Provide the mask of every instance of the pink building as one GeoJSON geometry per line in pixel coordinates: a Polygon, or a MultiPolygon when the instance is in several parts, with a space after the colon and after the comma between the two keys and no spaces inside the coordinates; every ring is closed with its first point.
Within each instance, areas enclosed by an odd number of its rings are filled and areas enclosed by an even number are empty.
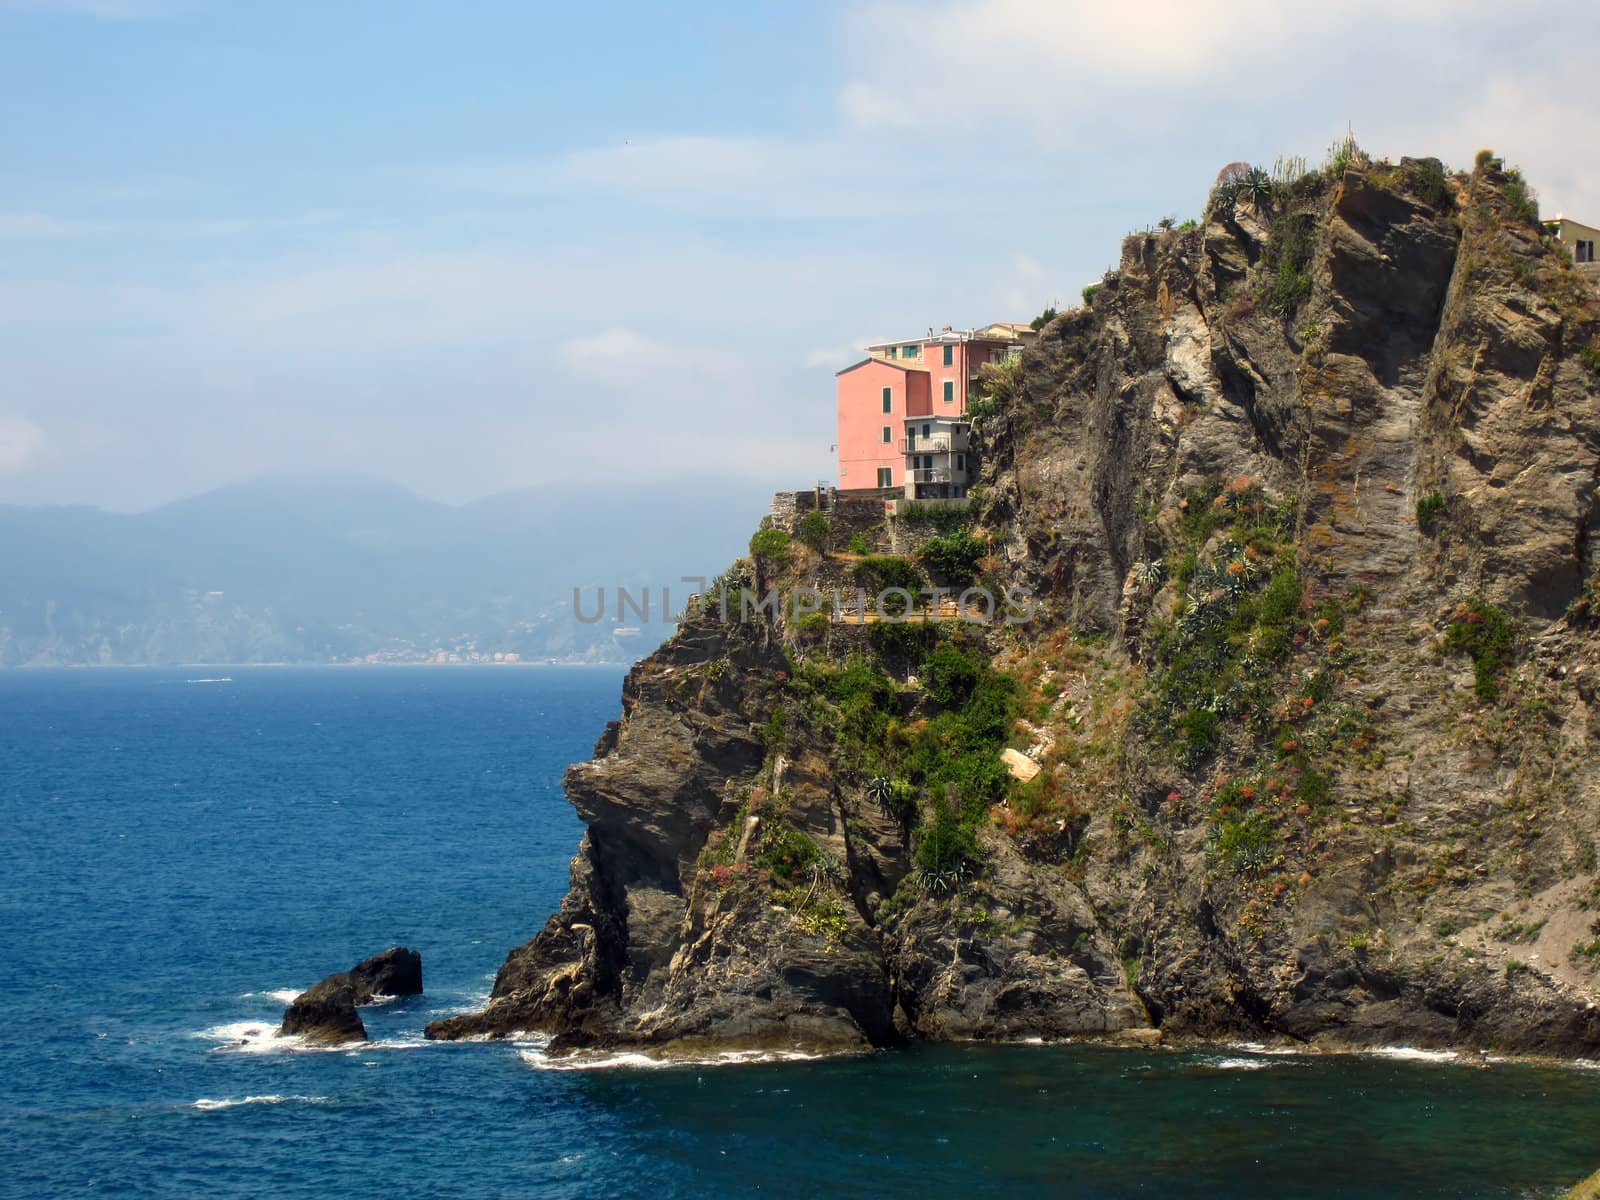
{"type": "Polygon", "coordinates": [[[838,485],[841,491],[894,488],[909,498],[964,498],[974,469],[968,449],[967,407],[982,366],[1016,352],[1036,335],[1029,325],[998,323],[974,330],[944,329],[921,338],[868,346],[867,358],[837,373],[838,449],[838,485]]]}

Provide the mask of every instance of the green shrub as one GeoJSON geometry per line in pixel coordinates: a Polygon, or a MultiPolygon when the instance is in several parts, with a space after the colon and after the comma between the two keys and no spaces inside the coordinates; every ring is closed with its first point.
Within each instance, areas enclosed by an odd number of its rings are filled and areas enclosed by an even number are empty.
{"type": "Polygon", "coordinates": [[[1037,332],[1059,315],[1055,304],[1051,304],[1030,322],[1031,328],[1037,332]]]}
{"type": "Polygon", "coordinates": [[[976,688],[985,666],[974,656],[967,654],[951,644],[943,643],[923,661],[921,669],[924,690],[940,705],[947,708],[957,707],[966,702],[976,688]]]}
{"type": "Polygon", "coordinates": [[[1315,250],[1316,226],[1313,214],[1301,212],[1284,215],[1273,223],[1262,260],[1271,278],[1268,299],[1275,311],[1285,316],[1292,315],[1310,297],[1312,290],[1311,261],[1315,250]]]}
{"type": "Polygon", "coordinates": [[[1513,633],[1510,620],[1503,611],[1477,597],[1469,597],[1459,604],[1447,630],[1443,648],[1448,652],[1464,652],[1471,655],[1474,663],[1475,692],[1480,701],[1491,702],[1499,696],[1499,675],[1511,664],[1513,656],[1513,633]]]}
{"type": "Polygon", "coordinates": [[[869,556],[854,566],[851,573],[852,579],[874,597],[891,588],[902,588],[916,595],[926,584],[925,578],[907,558],[896,556],[869,556]]]}
{"type": "Polygon", "coordinates": [[[790,536],[782,530],[774,527],[759,529],[750,541],[749,548],[752,555],[781,561],[787,558],[790,536]]]}
{"type": "Polygon", "coordinates": [[[1479,150],[1475,157],[1475,165],[1479,168],[1484,168],[1496,163],[1496,156],[1492,149],[1485,148],[1479,150]]]}
{"type": "Polygon", "coordinates": [[[867,640],[874,652],[886,661],[903,663],[916,661],[926,654],[935,639],[936,627],[926,622],[900,622],[878,621],[867,625],[867,640]]]}
{"type": "Polygon", "coordinates": [[[1187,765],[1199,764],[1216,746],[1218,729],[1218,717],[1216,713],[1205,709],[1190,709],[1179,718],[1178,733],[1180,751],[1187,765]]]}
{"type": "Polygon", "coordinates": [[[914,856],[919,869],[919,879],[931,890],[937,892],[950,891],[968,876],[980,857],[974,829],[949,805],[940,799],[932,805],[928,820],[920,834],[914,856]]]}
{"type": "Polygon", "coordinates": [[[1520,176],[1513,174],[1508,176],[1502,187],[1502,193],[1512,211],[1513,215],[1526,224],[1537,226],[1539,222],[1539,206],[1533,191],[1520,176]]]}
{"type": "Polygon", "coordinates": [[[1297,572],[1292,566],[1286,566],[1275,573],[1262,595],[1259,610],[1259,624],[1266,628],[1282,628],[1293,622],[1301,611],[1303,595],[1302,585],[1297,572]]]}
{"type": "Polygon", "coordinates": [[[814,636],[819,635],[826,632],[831,624],[829,616],[823,612],[813,612],[800,615],[794,622],[794,627],[798,632],[814,636]]]}
{"type": "Polygon", "coordinates": [[[1448,508],[1447,502],[1440,491],[1434,490],[1416,502],[1416,518],[1420,531],[1432,535],[1448,508]]]}
{"type": "Polygon", "coordinates": [[[759,860],[776,879],[786,881],[803,877],[812,866],[822,863],[824,857],[819,847],[809,836],[792,828],[784,827],[769,836],[759,860]]]}
{"type": "Polygon", "coordinates": [[[1082,289],[1082,297],[1084,305],[1088,306],[1092,305],[1095,295],[1101,288],[1103,284],[1097,283],[1091,283],[1082,289]]]}
{"type": "Polygon", "coordinates": [[[899,511],[898,519],[908,525],[933,526],[944,532],[966,528],[971,522],[970,506],[965,503],[936,503],[910,502],[899,511]]]}
{"type": "Polygon", "coordinates": [[[1451,197],[1444,165],[1437,160],[1429,158],[1411,164],[1406,181],[1413,192],[1432,207],[1442,208],[1451,197]]]}
{"type": "Polygon", "coordinates": [[[1261,869],[1270,865],[1274,859],[1274,832],[1269,819],[1261,812],[1251,812],[1235,820],[1223,822],[1216,831],[1212,845],[1214,852],[1228,870],[1238,873],[1261,869]]]}
{"type": "Polygon", "coordinates": [[[951,584],[962,585],[971,583],[975,576],[978,562],[988,553],[988,545],[964,529],[958,529],[944,536],[933,539],[924,545],[920,556],[940,577],[951,584]]]}
{"type": "Polygon", "coordinates": [[[857,531],[851,538],[846,547],[846,552],[852,555],[863,556],[870,554],[870,548],[863,534],[857,531]]]}
{"type": "Polygon", "coordinates": [[[800,541],[814,551],[821,552],[825,550],[828,544],[830,535],[830,523],[826,515],[818,511],[811,511],[799,522],[798,535],[800,541]]]}

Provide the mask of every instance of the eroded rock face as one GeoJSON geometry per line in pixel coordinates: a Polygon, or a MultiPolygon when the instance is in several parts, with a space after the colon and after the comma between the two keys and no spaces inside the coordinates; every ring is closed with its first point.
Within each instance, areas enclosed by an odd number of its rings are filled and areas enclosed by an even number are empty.
{"type": "Polygon", "coordinates": [[[357,1004],[369,1003],[375,996],[403,996],[421,994],[423,990],[422,961],[420,953],[404,947],[394,947],[363,961],[349,972],[357,1004]]]}
{"type": "MultiPolygon", "coordinates": [[[[955,883],[914,876],[916,838],[792,679],[790,653],[843,659],[870,646],[837,627],[820,644],[783,622],[725,625],[702,612],[627,677],[622,715],[565,784],[587,826],[561,910],[502,966],[487,1010],[429,1027],[436,1038],[544,1030],[557,1046],[851,1048],[911,1038],[1276,1037],[1334,1047],[1398,1043],[1589,1055],[1600,1052],[1600,953],[1580,955],[1599,907],[1600,643],[1580,598],[1600,567],[1600,302],[1512,206],[1510,181],[1492,164],[1446,183],[1429,162],[1355,168],[1270,202],[1241,201],[1196,229],[1134,237],[1091,307],[1054,320],[1025,355],[1016,395],[983,425],[985,531],[998,549],[1000,578],[1039,599],[1039,619],[1019,638],[991,637],[998,660],[1015,661],[1078,632],[1107,639],[1049,737],[1077,739],[1099,705],[1124,713],[1075,765],[1046,767],[1071,792],[1074,771],[1099,773],[1043,834],[1005,819],[982,831],[982,875],[955,883]],[[1186,595],[1175,574],[1191,503],[1234,487],[1258,488],[1282,507],[1305,606],[1333,605],[1347,622],[1317,700],[1305,695],[1310,649],[1295,649],[1276,681],[1283,710],[1255,727],[1236,722],[1206,756],[1180,761],[1134,720],[1186,595]],[[1476,698],[1472,662],[1443,648],[1443,635],[1467,595],[1500,607],[1519,631],[1499,702],[1476,698]],[[1316,760],[1326,786],[1317,810],[1284,797],[1303,704],[1340,711],[1365,732],[1316,760]],[[1275,826],[1273,854],[1235,869],[1222,865],[1213,808],[1228,781],[1245,779],[1275,826]],[[804,837],[805,862],[784,860],[779,829],[804,837]]],[[[912,688],[888,737],[937,715],[912,688]]],[[[1220,532],[1187,548],[1217,554],[1220,532]]]]}
{"type": "Polygon", "coordinates": [[[298,1036],[311,1043],[328,1044],[368,1040],[364,1025],[356,1009],[355,991],[346,974],[340,973],[323,980],[301,994],[286,1008],[278,1036],[298,1036]]]}
{"type": "Polygon", "coordinates": [[[336,1043],[354,1040],[366,1040],[367,1035],[356,1006],[369,1004],[379,997],[414,995],[423,992],[421,955],[405,947],[395,947],[364,960],[349,971],[330,975],[295,998],[286,1009],[278,1036],[298,1035],[313,1043],[336,1043]]]}

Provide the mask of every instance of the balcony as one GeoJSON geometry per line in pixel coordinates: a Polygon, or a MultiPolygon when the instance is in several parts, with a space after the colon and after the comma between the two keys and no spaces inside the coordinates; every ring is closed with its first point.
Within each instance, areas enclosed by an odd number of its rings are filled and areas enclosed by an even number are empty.
{"type": "Polygon", "coordinates": [[[953,475],[958,473],[964,477],[965,472],[954,472],[947,468],[936,468],[932,469],[915,469],[908,471],[909,482],[917,484],[940,483],[949,483],[954,482],[953,475]]]}
{"type": "Polygon", "coordinates": [[[909,437],[901,440],[899,448],[900,454],[913,454],[924,453],[935,454],[964,453],[968,451],[970,438],[966,432],[947,432],[922,437],[909,437]]]}

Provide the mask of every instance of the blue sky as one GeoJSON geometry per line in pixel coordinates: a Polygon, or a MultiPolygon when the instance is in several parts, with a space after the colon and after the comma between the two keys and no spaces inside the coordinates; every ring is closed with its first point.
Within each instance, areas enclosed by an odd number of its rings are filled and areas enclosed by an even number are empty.
{"type": "Polygon", "coordinates": [[[1583,6],[1398,0],[1316,6],[1077,3],[1073,0],[575,6],[516,3],[224,3],[219,0],[0,0],[0,475],[0,503],[89,503],[132,510],[261,473],[346,471],[385,476],[447,501],[538,482],[745,478],[798,487],[832,474],[832,373],[863,342],[940,325],[1029,318],[1048,302],[1069,300],[1114,261],[1120,236],[1166,215],[1195,216],[1220,165],[1296,152],[1314,158],[1349,125],[1375,153],[1437,153],[1458,164],[1489,144],[1526,168],[1549,211],[1600,215],[1583,6]]]}

